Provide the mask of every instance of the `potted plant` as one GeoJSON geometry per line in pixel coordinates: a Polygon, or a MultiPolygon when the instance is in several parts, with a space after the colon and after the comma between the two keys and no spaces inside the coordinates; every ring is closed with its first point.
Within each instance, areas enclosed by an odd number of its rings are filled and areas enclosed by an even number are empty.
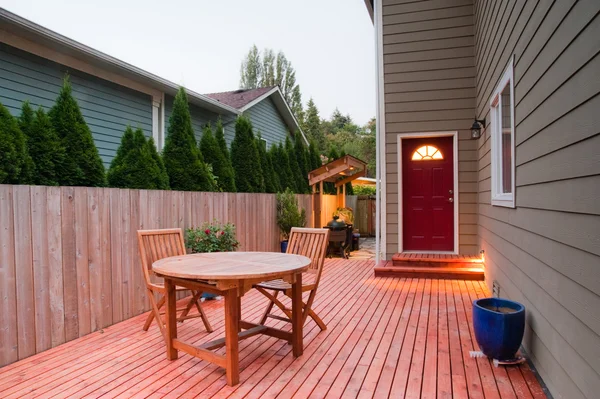
{"type": "Polygon", "coordinates": [[[344,221],[347,225],[353,225],[354,223],[354,216],[352,208],[348,207],[338,207],[335,212],[334,210],[333,216],[338,216],[340,220],[344,221]]]}
{"type": "Polygon", "coordinates": [[[519,361],[516,354],[521,344],[523,338],[525,326],[525,307],[521,304],[517,302],[505,299],[497,298],[484,298],[473,301],[473,325],[476,339],[480,348],[484,355],[488,357],[504,363],[510,363],[519,361]]]}
{"type": "MultiPolygon", "coordinates": [[[[212,222],[206,222],[200,227],[186,229],[186,247],[193,253],[224,252],[232,252],[237,250],[239,243],[236,238],[236,234],[235,225],[231,223],[223,223],[216,220],[212,222]]],[[[206,299],[212,299],[217,296],[209,293],[203,293],[202,297],[206,299]]]]}
{"type": "Polygon", "coordinates": [[[281,242],[281,252],[286,253],[288,241],[292,227],[304,227],[306,223],[306,214],[305,209],[299,209],[299,207],[297,199],[293,192],[288,188],[284,193],[277,193],[277,224],[280,230],[283,239],[281,242]]]}

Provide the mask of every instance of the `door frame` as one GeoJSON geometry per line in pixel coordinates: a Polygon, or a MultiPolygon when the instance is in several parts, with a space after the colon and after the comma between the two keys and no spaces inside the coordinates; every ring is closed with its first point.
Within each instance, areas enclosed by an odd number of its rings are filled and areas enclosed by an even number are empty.
{"type": "Polygon", "coordinates": [[[397,152],[398,160],[397,164],[398,184],[398,252],[403,253],[403,190],[402,167],[403,163],[402,154],[402,143],[404,139],[424,138],[453,137],[453,157],[454,199],[454,251],[410,251],[417,253],[422,253],[459,254],[459,245],[458,241],[459,237],[459,189],[458,180],[458,131],[446,131],[444,132],[425,132],[401,133],[397,135],[397,152]]]}

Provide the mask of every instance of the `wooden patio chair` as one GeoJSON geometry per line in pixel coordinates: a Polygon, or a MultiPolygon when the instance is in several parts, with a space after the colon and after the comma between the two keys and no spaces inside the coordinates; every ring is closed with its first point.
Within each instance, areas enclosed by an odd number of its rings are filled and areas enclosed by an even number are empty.
{"type": "MultiPolygon", "coordinates": [[[[155,319],[164,338],[166,336],[165,323],[161,316],[160,310],[165,303],[165,290],[162,283],[153,282],[151,278],[153,276],[152,267],[153,262],[170,256],[185,255],[186,253],[182,230],[179,227],[174,229],[138,230],[138,238],[140,258],[146,285],[148,297],[150,301],[152,309],[143,327],[144,332],[148,330],[151,323],[155,319]],[[155,293],[159,294],[159,300],[156,300],[155,293]]],[[[180,314],[176,320],[181,322],[187,319],[201,317],[207,332],[213,331],[207,317],[202,308],[200,301],[202,291],[192,291],[192,296],[185,308],[176,309],[180,314]],[[197,308],[198,314],[188,315],[193,306],[197,308]]],[[[181,287],[176,287],[176,291],[184,291],[188,289],[181,287]]]]}
{"type": "MultiPolygon", "coordinates": [[[[312,260],[309,270],[309,280],[303,277],[302,292],[310,292],[308,299],[303,308],[303,324],[309,315],[314,320],[322,331],[326,330],[326,325],[311,308],[317,291],[321,275],[329,241],[329,229],[301,228],[292,228],[286,253],[306,256],[312,260]]],[[[292,292],[292,288],[290,284],[282,280],[274,280],[255,285],[254,287],[269,299],[269,303],[259,324],[264,324],[268,318],[291,322],[291,309],[286,307],[277,297],[280,292],[291,298],[292,292]],[[274,304],[288,317],[281,317],[270,313],[274,304]]]]}

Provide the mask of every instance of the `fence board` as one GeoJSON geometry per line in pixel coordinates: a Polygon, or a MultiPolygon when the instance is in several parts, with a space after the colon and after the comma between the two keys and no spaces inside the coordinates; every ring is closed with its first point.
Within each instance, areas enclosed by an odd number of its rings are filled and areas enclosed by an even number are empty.
{"type": "Polygon", "coordinates": [[[49,271],[48,258],[49,254],[47,236],[48,227],[47,220],[47,187],[39,186],[33,186],[30,188],[31,206],[31,216],[32,230],[32,250],[33,274],[35,313],[35,329],[36,351],[42,351],[51,348],[51,317],[49,287],[49,271]]]}
{"type": "Polygon", "coordinates": [[[35,314],[34,292],[32,244],[30,186],[14,186],[13,191],[15,257],[16,278],[17,320],[18,355],[20,359],[36,354],[35,314]]]}
{"type": "Polygon", "coordinates": [[[13,187],[8,185],[0,185],[0,234],[0,351],[0,365],[11,363],[18,360],[17,317],[16,292],[15,247],[14,238],[13,191],[13,187]]]}
{"type": "MultiPolygon", "coordinates": [[[[235,224],[242,250],[278,251],[280,237],[276,222],[276,196],[272,194],[212,193],[74,187],[52,187],[0,185],[0,334],[0,367],[149,310],[137,247],[137,229],[144,228],[195,227],[214,219],[235,224]]],[[[312,212],[311,195],[298,195],[298,202],[310,216],[312,212]]]]}

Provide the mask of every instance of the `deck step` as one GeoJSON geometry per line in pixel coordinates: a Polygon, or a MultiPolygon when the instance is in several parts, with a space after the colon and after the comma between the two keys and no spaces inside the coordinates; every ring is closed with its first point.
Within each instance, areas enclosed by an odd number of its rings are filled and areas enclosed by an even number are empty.
{"type": "Polygon", "coordinates": [[[397,266],[389,264],[385,266],[378,266],[374,268],[375,277],[395,277],[418,278],[445,279],[471,280],[484,281],[484,271],[483,267],[466,267],[444,266],[436,266],[432,267],[422,266],[397,266]]]}
{"type": "Polygon", "coordinates": [[[418,267],[457,267],[461,268],[482,267],[483,263],[482,259],[466,255],[442,255],[420,254],[408,254],[402,253],[400,254],[395,254],[392,258],[392,264],[395,266],[418,267]]]}

